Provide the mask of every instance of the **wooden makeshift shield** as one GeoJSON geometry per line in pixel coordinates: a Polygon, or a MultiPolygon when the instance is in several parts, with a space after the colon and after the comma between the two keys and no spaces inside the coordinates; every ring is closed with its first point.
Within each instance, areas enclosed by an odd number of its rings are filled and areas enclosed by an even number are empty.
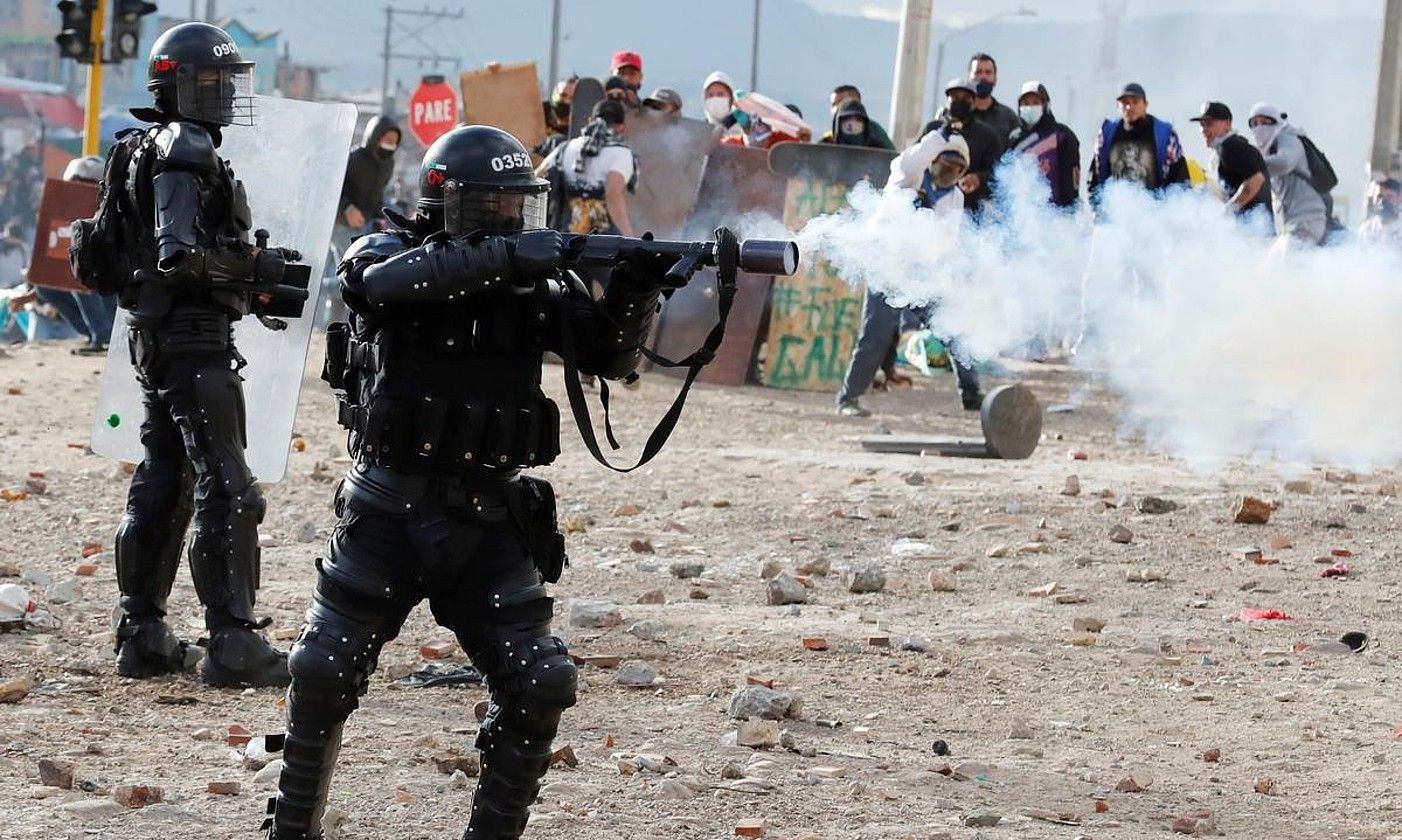
{"type": "MultiPolygon", "coordinates": [[[[839,389],[859,331],[864,290],[848,285],[825,260],[805,260],[795,276],[775,278],[762,380],[771,387],[831,392],[839,389]]],[[[770,151],[770,166],[788,180],[782,221],[789,230],[797,232],[812,218],[841,210],[852,185],[865,178],[883,184],[894,152],[836,145],[780,144],[770,151]]]]}
{"type": "Polygon", "coordinates": [[[628,196],[629,215],[637,232],[651,231],[658,239],[673,239],[681,234],[697,198],[706,164],[708,151],[715,143],[713,127],[703,121],[679,117],[644,108],[628,111],[626,140],[638,161],[639,171],[635,192],[628,196]]]}
{"type": "MultiPolygon", "coordinates": [[[[690,217],[681,235],[686,240],[709,239],[718,226],[737,228],[742,236],[749,235],[742,220],[751,213],[778,220],[782,213],[785,182],[769,168],[767,151],[719,144],[710,150],[690,217]]],[[[740,385],[749,381],[758,345],[765,328],[772,276],[741,273],[737,277],[737,291],[727,326],[726,336],[712,363],[703,369],[698,380],[715,384],[740,385]]],[[[707,270],[685,287],[676,291],[664,307],[656,341],[656,350],[669,358],[680,358],[700,346],[715,323],[717,315],[713,270],[707,270]]],[[[685,370],[658,369],[665,373],[684,376],[685,370]]],[[[652,170],[645,169],[642,176],[647,177],[652,170]]]]}
{"type": "Polygon", "coordinates": [[[35,238],[27,279],[30,284],[78,292],[88,291],[73,275],[70,268],[68,251],[71,240],[71,222],[76,219],[91,218],[96,212],[98,201],[98,187],[94,184],[50,179],[45,181],[36,225],[35,238]]]}
{"type": "Polygon", "coordinates": [[[532,61],[518,64],[503,65],[494,63],[480,69],[464,71],[460,74],[463,124],[488,125],[503,129],[517,138],[528,149],[534,148],[544,140],[548,132],[545,124],[536,65],[532,61]]]}

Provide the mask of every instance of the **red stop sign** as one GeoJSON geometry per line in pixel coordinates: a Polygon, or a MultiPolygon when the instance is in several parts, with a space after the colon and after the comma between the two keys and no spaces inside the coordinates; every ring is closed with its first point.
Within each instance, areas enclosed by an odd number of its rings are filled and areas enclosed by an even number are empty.
{"type": "Polygon", "coordinates": [[[409,130],[426,147],[454,127],[458,120],[457,91],[440,76],[424,78],[409,99],[409,130]]]}

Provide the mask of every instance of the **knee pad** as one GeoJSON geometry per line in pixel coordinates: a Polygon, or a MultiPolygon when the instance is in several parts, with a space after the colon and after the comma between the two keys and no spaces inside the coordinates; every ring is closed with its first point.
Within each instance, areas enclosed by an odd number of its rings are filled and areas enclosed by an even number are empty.
{"type": "Polygon", "coordinates": [[[563,642],[554,636],[544,636],[522,642],[509,640],[503,643],[512,653],[501,674],[488,674],[488,680],[499,705],[508,710],[513,718],[530,722],[550,720],[557,722],[560,712],[576,704],[577,670],[563,642]]]}
{"type": "Polygon", "coordinates": [[[358,705],[358,698],[366,691],[373,658],[373,640],[362,639],[352,631],[313,621],[305,627],[289,654],[288,667],[292,678],[291,695],[299,713],[308,712],[309,716],[334,721],[344,720],[358,705]]]}

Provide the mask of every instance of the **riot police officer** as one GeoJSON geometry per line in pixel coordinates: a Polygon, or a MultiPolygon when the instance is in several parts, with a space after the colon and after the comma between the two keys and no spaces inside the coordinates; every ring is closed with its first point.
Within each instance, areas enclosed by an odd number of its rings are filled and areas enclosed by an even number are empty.
{"type": "Polygon", "coordinates": [[[273,840],[317,839],[343,723],[358,705],[383,645],[396,636],[411,609],[427,597],[437,622],[451,629],[488,682],[492,705],[478,733],[482,772],[464,839],[520,838],[563,711],[575,703],[576,671],[563,643],[551,634],[552,602],[544,583],[557,581],[566,559],[551,486],[519,471],[552,463],[559,451],[559,410],[540,390],[543,352],[558,351],[584,372],[615,380],[632,374],[656,313],[670,263],[636,249],[620,258],[603,297],[595,302],[573,276],[560,272],[565,244],[559,232],[544,229],[548,183],[535,177],[530,156],[518,140],[495,128],[465,125],[445,134],[428,150],[421,166],[418,212],[412,221],[389,214],[400,229],[365,236],[352,245],[339,269],[351,323],[329,330],[326,378],[336,391],[354,465],[338,490],[334,504],[339,517],[301,635],[291,653],[284,763],[268,835],[273,840]]]}
{"type": "Polygon", "coordinates": [[[247,288],[258,280],[279,280],[292,252],[254,248],[248,241],[252,225],[245,190],[218,152],[222,127],[252,124],[251,70],[227,32],[203,23],[185,23],[169,29],[152,46],[147,87],[155,104],[132,112],[155,125],[121,134],[104,176],[104,207],[115,201],[117,254],[88,253],[87,260],[121,264],[120,304],[130,313],[130,349],[147,409],[140,435],[146,453],[131,482],[127,508],[114,542],[122,619],[117,630],[117,672],[138,679],[183,669],[186,647],[165,622],[167,599],[177,570],[186,529],[194,515],[188,562],[210,633],[201,676],[210,685],[286,685],[286,658],[255,631],[264,625],[253,614],[259,575],[258,526],[264,514],[264,501],[245,460],[245,411],[239,370],[244,364],[232,341],[232,323],[259,305],[247,288]]]}

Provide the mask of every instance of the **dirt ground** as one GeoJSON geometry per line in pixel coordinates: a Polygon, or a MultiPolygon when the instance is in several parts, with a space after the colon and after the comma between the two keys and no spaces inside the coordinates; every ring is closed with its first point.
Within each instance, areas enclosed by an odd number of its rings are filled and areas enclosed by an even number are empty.
{"type": "MultiPolygon", "coordinates": [[[[853,439],[882,426],[896,432],[975,433],[978,421],[959,409],[949,376],[869,399],[873,419],[837,418],[828,395],[698,386],[672,444],[652,466],[623,477],[597,467],[568,427],[564,456],[548,471],[569,521],[572,567],[556,590],[557,628],[576,654],[646,661],[660,676],[651,688],[620,687],[615,668],[582,665],[580,704],[566,714],[557,745],[571,745],[579,763],[550,770],[528,838],[725,838],[745,819],[764,819],[768,838],[1139,838],[1170,835],[1175,819],[1210,812],[1197,829],[1243,838],[1402,837],[1402,810],[1392,769],[1402,756],[1397,676],[1397,474],[1282,476],[1249,464],[1202,476],[1118,433],[1112,400],[1080,374],[1053,365],[1010,368],[1047,405],[1075,402],[1074,412],[1048,414],[1043,444],[1030,461],[1006,462],[862,454],[853,439]],[[735,745],[729,698],[753,676],[802,699],[782,745],[763,751],[735,745]],[[806,605],[768,606],[761,568],[771,560],[788,570],[829,560],[830,574],[810,574],[806,605]],[[583,599],[618,603],[623,624],[602,629],[569,627],[570,604],[583,599]],[[1232,524],[1233,505],[1245,493],[1279,504],[1267,525],[1232,524]],[[871,564],[885,569],[884,592],[851,594],[841,571],[871,564]],[[1242,607],[1285,610],[1294,621],[1238,621],[1242,607]],[[1332,642],[1355,630],[1371,639],[1362,653],[1338,652],[1332,642]],[[1147,495],[1177,503],[1177,511],[1149,515],[1134,508],[1147,495]],[[1320,572],[1347,552],[1350,575],[1325,579],[1320,572]],[[705,564],[695,581],[672,575],[677,561],[705,564]],[[1253,544],[1265,550],[1260,566],[1238,549],[1253,544]],[[825,637],[828,650],[804,650],[804,637],[825,637]],[[1132,532],[1128,544],[1109,539],[1115,525],[1132,532]],[[666,604],[635,603],[660,588],[666,604]],[[1073,472],[1083,492],[1062,494],[1073,472]]],[[[116,588],[110,548],[129,480],[118,465],[83,451],[101,362],[53,346],[7,350],[1,360],[0,487],[23,487],[31,471],[43,474],[45,492],[0,505],[0,559],[58,624],[0,635],[0,682],[29,676],[35,688],[18,703],[0,705],[0,838],[253,838],[269,791],[223,740],[231,723],[258,734],[282,730],[279,691],[208,690],[190,676],[136,683],[113,676],[110,623],[116,588]],[[107,805],[118,785],[160,785],[165,803],[131,811],[107,805]],[[75,789],[41,786],[37,763],[46,757],[75,763],[75,789]],[[95,575],[75,577],[84,543],[100,543],[95,575]],[[241,782],[237,795],[207,794],[209,782],[241,782]]],[[[335,838],[457,838],[470,808],[471,786],[440,772],[434,759],[470,747],[481,688],[402,688],[393,680],[423,665],[418,646],[445,637],[422,608],[385,652],[370,692],[349,725],[331,800],[342,819],[335,838]]],[[[309,375],[297,427],[308,446],[293,454],[287,481],[269,487],[261,607],[282,637],[297,627],[333,519],[329,501],[343,446],[327,390],[309,375]]],[[[636,445],[673,395],[676,382],[650,374],[639,391],[616,391],[621,434],[636,445]]],[[[194,591],[183,569],[171,602],[175,626],[190,638],[201,634],[194,591]]],[[[563,405],[558,367],[547,385],[563,405]]]]}

